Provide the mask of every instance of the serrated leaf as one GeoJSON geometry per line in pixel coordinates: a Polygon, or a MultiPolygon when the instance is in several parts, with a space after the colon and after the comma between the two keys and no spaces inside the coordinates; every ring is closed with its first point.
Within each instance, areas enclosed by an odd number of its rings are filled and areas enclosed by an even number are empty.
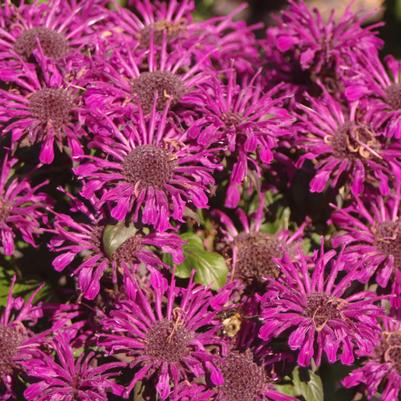
{"type": "Polygon", "coordinates": [[[296,367],[293,372],[293,383],[295,394],[302,396],[307,401],[324,401],[324,397],[323,386],[320,376],[308,369],[309,381],[305,382],[301,380],[299,367],[296,367]]]}
{"type": "Polygon", "coordinates": [[[219,254],[215,252],[210,252],[205,249],[201,238],[193,233],[184,233],[180,237],[187,242],[183,247],[183,251],[185,259],[183,263],[176,266],[176,271],[175,275],[180,278],[190,278],[193,269],[195,269],[195,282],[206,285],[215,290],[220,288],[225,285],[228,273],[228,269],[224,258],[219,254]]]}
{"type": "Polygon", "coordinates": [[[103,235],[103,246],[105,252],[110,258],[116,250],[127,240],[132,237],[136,234],[137,230],[133,224],[126,226],[124,222],[120,222],[114,225],[107,225],[104,230],[103,235]]]}

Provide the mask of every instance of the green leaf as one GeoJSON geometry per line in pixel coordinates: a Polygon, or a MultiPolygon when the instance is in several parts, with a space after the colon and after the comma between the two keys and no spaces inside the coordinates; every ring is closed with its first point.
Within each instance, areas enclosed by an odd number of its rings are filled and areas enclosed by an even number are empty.
{"type": "MultiPolygon", "coordinates": [[[[183,251],[185,259],[183,263],[176,266],[176,271],[175,275],[180,278],[190,278],[193,269],[195,269],[195,282],[205,285],[207,285],[214,290],[221,288],[226,283],[228,270],[225,260],[221,255],[215,252],[208,252],[204,247],[202,239],[194,233],[183,233],[180,238],[188,242],[183,246],[183,251]]],[[[166,263],[171,263],[171,258],[167,257],[165,259],[166,263]]]]}
{"type": "Polygon", "coordinates": [[[400,20],[401,20],[401,0],[397,0],[395,3],[395,13],[394,13],[397,19],[400,20]]]}
{"type": "Polygon", "coordinates": [[[309,379],[310,380],[306,382],[301,380],[300,375],[300,371],[299,367],[296,367],[293,372],[293,381],[294,391],[296,395],[302,396],[307,401],[324,401],[324,395],[322,382],[320,376],[319,376],[311,370],[308,370],[309,379]]]}
{"type": "MultiPolygon", "coordinates": [[[[25,299],[28,299],[32,292],[42,285],[42,281],[41,281],[36,278],[28,278],[30,279],[17,280],[14,286],[13,291],[13,297],[21,297],[25,299]]],[[[0,306],[6,306],[7,300],[12,278],[14,274],[6,269],[0,266],[0,306]]],[[[36,297],[34,301],[38,303],[38,301],[48,297],[51,292],[50,287],[46,284],[39,292],[36,297]]]]}
{"type": "Polygon", "coordinates": [[[279,384],[275,385],[276,389],[280,392],[294,397],[298,395],[295,392],[294,386],[291,384],[284,384],[280,385],[279,384]]]}
{"type": "Polygon", "coordinates": [[[133,224],[126,226],[124,222],[120,222],[114,225],[107,225],[104,230],[103,237],[103,246],[105,252],[110,258],[116,250],[127,240],[132,237],[136,234],[137,230],[133,224]]]}

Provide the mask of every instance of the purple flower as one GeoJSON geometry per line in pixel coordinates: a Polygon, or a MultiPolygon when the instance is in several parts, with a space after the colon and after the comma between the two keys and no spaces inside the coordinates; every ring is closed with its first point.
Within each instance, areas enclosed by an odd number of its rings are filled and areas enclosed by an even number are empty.
{"type": "Polygon", "coordinates": [[[401,387],[401,366],[399,357],[401,346],[401,322],[387,317],[383,319],[383,326],[380,343],[361,367],[354,370],[342,382],[344,386],[348,388],[363,384],[367,389],[367,395],[368,399],[372,399],[380,391],[381,395],[378,399],[385,401],[393,401],[398,400],[401,387]]]}
{"type": "Polygon", "coordinates": [[[223,289],[215,296],[205,287],[195,285],[191,279],[186,289],[177,287],[173,276],[169,285],[166,279],[157,271],[152,271],[150,278],[150,289],[144,290],[136,286],[127,291],[130,298],[116,305],[116,309],[111,311],[110,317],[104,320],[104,328],[111,334],[104,334],[101,344],[112,354],[123,354],[132,360],[129,365],[135,373],[126,391],[127,397],[137,382],[145,378],[149,379],[153,377],[158,395],[164,400],[169,396],[172,383],[175,387],[181,382],[205,375],[206,371],[212,371],[216,369],[213,364],[215,357],[206,347],[210,345],[218,346],[221,342],[217,337],[220,322],[218,315],[229,296],[229,292],[223,289]]]}
{"type": "Polygon", "coordinates": [[[153,39],[146,51],[124,41],[120,44],[120,48],[111,52],[107,51],[99,54],[95,61],[95,68],[86,76],[87,86],[87,92],[85,96],[85,101],[88,109],[93,115],[103,117],[105,109],[116,115],[123,115],[127,118],[131,118],[131,112],[139,113],[140,107],[145,115],[151,114],[154,103],[157,111],[162,112],[168,105],[176,109],[184,105],[193,103],[195,94],[199,91],[199,86],[209,77],[205,65],[210,54],[204,54],[202,60],[191,66],[192,53],[188,50],[171,52],[167,48],[167,38],[164,34],[161,48],[155,45],[153,39]]]}
{"type": "Polygon", "coordinates": [[[215,380],[216,401],[235,401],[239,400],[246,401],[258,401],[262,400],[285,401],[292,401],[294,398],[279,392],[275,388],[273,382],[267,375],[264,367],[256,364],[253,359],[253,353],[248,349],[244,352],[232,351],[220,360],[218,366],[220,371],[216,376],[211,378],[215,380]]]}
{"type": "Polygon", "coordinates": [[[100,208],[90,202],[85,203],[70,195],[69,196],[73,202],[72,212],[79,212],[79,215],[55,213],[54,227],[52,231],[55,235],[50,244],[50,249],[58,254],[53,263],[55,270],[60,271],[73,264],[74,259],[80,259],[79,265],[73,271],[73,275],[78,275],[79,287],[87,299],[95,299],[100,289],[100,281],[104,273],[111,268],[113,275],[113,281],[116,282],[118,273],[127,274],[127,271],[132,273],[139,264],[157,267],[165,265],[151,247],[159,249],[164,253],[172,254],[174,263],[182,263],[183,259],[182,248],[183,241],[176,234],[168,233],[147,233],[143,230],[137,228],[133,225],[117,224],[111,224],[103,214],[100,208]],[[82,221],[82,216],[86,216],[86,220],[82,221]]]}
{"type": "Polygon", "coordinates": [[[226,68],[234,63],[240,72],[244,74],[253,74],[256,62],[261,63],[256,39],[253,31],[262,27],[262,23],[251,26],[247,26],[245,22],[240,20],[234,20],[237,15],[246,8],[246,4],[241,4],[228,15],[213,18],[203,21],[193,21],[191,14],[195,7],[194,0],[169,1],[167,5],[163,2],[146,0],[142,1],[132,1],[134,12],[118,6],[117,12],[112,12],[111,17],[121,32],[120,36],[129,43],[133,41],[141,49],[150,47],[152,39],[155,47],[163,46],[164,36],[168,47],[191,53],[195,58],[195,64],[204,61],[205,54],[209,54],[218,69],[226,68]]]}
{"type": "Polygon", "coordinates": [[[28,373],[31,379],[38,379],[39,381],[29,385],[23,394],[27,400],[32,401],[74,400],[79,401],[107,401],[109,392],[120,396],[123,391],[122,387],[114,382],[111,378],[119,374],[115,369],[120,367],[124,364],[120,362],[111,362],[102,364],[98,364],[95,353],[82,351],[78,357],[75,357],[75,351],[70,344],[71,338],[65,333],[59,333],[49,344],[51,350],[56,351],[54,355],[39,351],[31,361],[28,373]]]}
{"type": "Polygon", "coordinates": [[[301,123],[300,123],[298,143],[300,149],[304,149],[306,153],[300,157],[297,163],[297,167],[302,166],[305,160],[315,160],[316,176],[310,181],[310,191],[315,192],[322,192],[329,183],[331,187],[338,187],[349,181],[353,193],[357,195],[361,193],[365,185],[380,186],[381,193],[386,193],[388,189],[388,179],[395,174],[400,175],[401,145],[395,141],[388,140],[379,132],[372,127],[372,122],[364,115],[360,116],[359,102],[354,102],[346,109],[327,93],[319,101],[309,97],[310,106],[299,105],[301,123]]]}
{"type": "Polygon", "coordinates": [[[229,216],[220,211],[214,211],[221,223],[220,227],[224,235],[224,242],[229,245],[231,249],[232,267],[231,273],[233,278],[236,278],[248,285],[259,287],[268,278],[277,278],[281,275],[277,259],[283,258],[286,253],[293,253],[292,250],[295,250],[295,243],[302,236],[304,225],[301,225],[297,231],[293,234],[285,230],[279,232],[275,234],[270,234],[261,230],[262,226],[265,222],[264,217],[264,204],[263,195],[260,197],[261,203],[257,211],[249,216],[241,209],[237,209],[236,213],[241,224],[241,230],[238,230],[229,216]]]}
{"type": "Polygon", "coordinates": [[[141,47],[148,48],[150,44],[152,35],[155,46],[162,45],[164,35],[170,45],[177,40],[184,39],[187,41],[190,37],[192,43],[198,37],[196,29],[196,25],[192,23],[191,13],[194,8],[194,4],[193,0],[170,1],[168,4],[159,0],[153,1],[147,0],[139,1],[135,0],[133,2],[135,13],[126,8],[118,7],[116,12],[111,13],[114,23],[122,32],[123,37],[128,41],[137,41],[141,47]]]}
{"type": "MultiPolygon", "coordinates": [[[[259,74],[254,75],[252,79],[243,79],[240,86],[237,82],[237,73],[231,68],[227,74],[227,84],[223,84],[220,79],[214,78],[204,85],[205,89],[200,93],[199,108],[202,118],[197,124],[205,123],[209,128],[216,131],[215,136],[219,135],[229,153],[228,158],[229,168],[231,175],[225,205],[232,208],[238,207],[241,189],[244,185],[244,181],[248,177],[250,181],[257,181],[262,176],[262,166],[269,164],[273,158],[273,149],[278,145],[278,139],[282,136],[291,134],[290,126],[292,119],[287,111],[282,107],[284,101],[289,95],[283,93],[282,84],[265,93],[259,74]]],[[[204,141],[210,138],[199,137],[198,141],[204,141]]]]}
{"type": "Polygon", "coordinates": [[[371,115],[372,123],[375,127],[381,129],[385,128],[386,135],[390,137],[401,138],[401,62],[397,60],[391,55],[386,56],[385,61],[385,67],[380,60],[379,56],[372,52],[366,53],[356,55],[356,62],[352,70],[353,77],[346,83],[345,95],[351,101],[357,100],[362,98],[366,105],[366,112],[371,115]]]}
{"type": "Polygon", "coordinates": [[[268,341],[285,333],[290,333],[288,343],[291,349],[299,351],[298,362],[299,366],[308,366],[313,358],[319,367],[324,352],[329,362],[334,364],[340,356],[341,362],[346,365],[354,363],[355,355],[367,355],[376,344],[379,331],[378,319],[383,313],[382,309],[374,303],[381,298],[371,291],[347,291],[354,281],[359,278],[360,272],[356,269],[343,275],[345,263],[341,254],[336,258],[335,250],[324,253],[321,248],[320,254],[315,253],[311,261],[312,267],[307,257],[301,258],[295,262],[288,260],[279,263],[283,274],[282,279],[269,281],[265,295],[261,298],[262,306],[262,318],[264,322],[259,334],[263,340],[268,341]]]}
{"type": "Polygon", "coordinates": [[[208,204],[208,190],[215,183],[211,173],[220,166],[211,161],[214,151],[205,149],[188,141],[189,131],[181,132],[167,125],[167,108],[161,118],[154,109],[150,118],[145,118],[141,112],[137,124],[128,123],[121,131],[108,117],[109,129],[113,137],[99,137],[94,140],[93,146],[101,150],[105,156],[85,156],[89,160],[73,170],[84,181],[83,196],[90,198],[100,191],[101,195],[100,202],[109,206],[113,218],[120,221],[126,218],[148,225],[153,225],[159,232],[170,228],[170,219],[182,221],[186,207],[206,208],[208,204]]]}
{"type": "Polygon", "coordinates": [[[333,12],[326,22],[317,9],[310,10],[303,0],[289,0],[290,6],[276,19],[276,26],[267,29],[267,38],[265,46],[268,57],[273,63],[281,78],[285,77],[291,81],[310,80],[329,91],[337,92],[341,87],[341,81],[344,66],[350,65],[352,59],[349,54],[366,50],[373,52],[382,46],[382,40],[377,37],[375,30],[381,23],[361,28],[371,14],[361,16],[355,15],[348,7],[342,16],[337,21],[333,12]]]}
{"type": "Polygon", "coordinates": [[[13,378],[15,371],[27,368],[37,347],[45,333],[40,335],[36,335],[30,330],[30,326],[36,324],[37,320],[43,316],[42,308],[39,306],[34,307],[32,303],[34,299],[41,287],[34,291],[26,302],[21,298],[13,298],[12,293],[15,285],[16,277],[14,276],[11,282],[6,306],[0,315],[0,396],[0,400],[3,401],[10,399],[14,399],[13,388],[13,378]]]}
{"type": "Polygon", "coordinates": [[[191,50],[194,52],[197,62],[203,61],[205,53],[209,53],[216,70],[221,71],[234,67],[240,77],[251,76],[255,73],[256,67],[264,63],[260,56],[260,47],[258,41],[255,36],[255,30],[263,28],[263,23],[258,23],[248,26],[247,23],[239,18],[240,13],[244,11],[248,6],[245,2],[235,8],[229,14],[212,18],[202,21],[197,22],[195,30],[196,36],[196,45],[191,50]]]}
{"type": "Polygon", "coordinates": [[[11,61],[26,59],[33,55],[42,57],[42,55],[54,61],[66,60],[73,49],[77,50],[93,41],[94,32],[91,28],[94,24],[105,17],[105,10],[99,7],[99,0],[83,0],[78,6],[76,1],[51,0],[41,4],[37,2],[30,4],[24,3],[20,6],[8,5],[7,17],[10,22],[6,28],[0,27],[0,60],[11,61]]]}
{"type": "Polygon", "coordinates": [[[5,255],[9,256],[13,255],[15,247],[15,239],[17,235],[21,235],[23,240],[32,246],[36,246],[35,240],[35,236],[39,235],[42,231],[40,223],[46,219],[44,211],[47,205],[47,195],[38,192],[39,188],[48,183],[47,181],[32,188],[26,178],[19,179],[13,175],[13,167],[17,164],[17,159],[9,159],[6,155],[3,159],[0,172],[0,243],[2,247],[2,251],[5,255]]]}
{"type": "Polygon", "coordinates": [[[58,70],[52,69],[43,74],[38,74],[32,64],[22,63],[20,67],[13,68],[9,67],[10,75],[9,79],[17,84],[18,89],[8,90],[0,89],[0,124],[4,126],[1,131],[3,135],[11,134],[11,142],[17,146],[40,144],[41,148],[39,158],[41,163],[46,164],[52,163],[54,159],[54,148],[56,144],[61,151],[65,145],[73,156],[82,154],[81,139],[87,135],[79,123],[77,114],[80,109],[79,90],[66,82],[58,70]],[[45,76],[44,80],[40,79],[41,75],[45,76]]]}
{"type": "Polygon", "coordinates": [[[349,206],[335,211],[332,216],[332,221],[342,230],[333,238],[333,245],[336,247],[340,246],[344,248],[347,265],[351,268],[360,262],[362,254],[364,257],[364,265],[362,281],[367,282],[375,273],[375,280],[382,287],[386,287],[391,277],[392,289],[397,294],[401,293],[401,219],[400,211],[401,189],[399,183],[391,194],[385,198],[379,194],[355,198],[353,203],[349,206]]]}

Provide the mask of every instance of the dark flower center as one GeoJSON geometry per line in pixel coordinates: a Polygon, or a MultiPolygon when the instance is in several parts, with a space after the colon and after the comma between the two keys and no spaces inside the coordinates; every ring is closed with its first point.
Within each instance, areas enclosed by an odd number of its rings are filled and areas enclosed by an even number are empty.
{"type": "Polygon", "coordinates": [[[219,389],[226,401],[255,401],[262,395],[268,384],[267,377],[263,368],[263,367],[257,365],[253,360],[252,354],[248,349],[246,353],[231,352],[227,357],[223,359],[220,368],[224,379],[224,383],[219,389]]]}
{"type": "Polygon", "coordinates": [[[379,250],[388,256],[392,255],[394,259],[394,263],[396,267],[401,267],[401,226],[400,222],[396,221],[396,222],[387,221],[379,224],[374,228],[375,240],[375,244],[379,250]]]}
{"type": "Polygon", "coordinates": [[[370,131],[367,127],[349,124],[346,124],[332,136],[326,136],[325,141],[332,146],[334,156],[340,159],[368,159],[378,157],[379,152],[381,147],[379,142],[376,138],[374,132],[370,131]]]}
{"type": "Polygon", "coordinates": [[[142,30],[139,35],[139,42],[142,47],[148,47],[150,42],[151,34],[153,31],[153,40],[156,45],[161,45],[163,40],[163,36],[165,33],[167,41],[173,40],[180,36],[186,29],[186,25],[184,20],[180,20],[174,23],[169,21],[164,20],[160,20],[152,24],[145,26],[142,30]]]}
{"type": "Polygon", "coordinates": [[[37,46],[37,41],[39,41],[45,55],[50,58],[55,59],[59,59],[63,57],[68,53],[69,49],[67,42],[61,34],[45,27],[39,27],[25,30],[17,39],[14,45],[16,52],[27,57],[31,56],[32,52],[37,46]]]}
{"type": "Polygon", "coordinates": [[[277,278],[280,273],[280,269],[274,261],[273,259],[282,257],[284,252],[283,245],[279,240],[267,234],[261,233],[255,233],[253,234],[247,234],[238,236],[234,241],[234,245],[237,246],[237,259],[235,267],[235,272],[238,277],[249,283],[254,281],[261,282],[264,277],[272,277],[277,278]]]}
{"type": "Polygon", "coordinates": [[[386,100],[387,104],[391,107],[392,110],[397,110],[401,109],[401,84],[397,83],[394,83],[386,88],[386,100]]]}
{"type": "Polygon", "coordinates": [[[9,215],[11,207],[11,206],[0,198],[0,222],[4,222],[9,215]]]}
{"type": "Polygon", "coordinates": [[[313,293],[308,296],[307,305],[305,311],[305,315],[309,317],[313,320],[315,327],[318,331],[322,330],[328,321],[334,319],[341,319],[342,300],[325,294],[319,293],[313,293]]]}
{"type": "Polygon", "coordinates": [[[241,123],[243,119],[242,115],[238,113],[232,112],[227,112],[222,114],[221,119],[227,128],[232,129],[236,129],[241,123]]]}
{"type": "Polygon", "coordinates": [[[18,348],[21,343],[24,337],[14,329],[10,327],[6,326],[0,324],[0,377],[11,374],[15,366],[14,358],[18,351],[18,348]]]}
{"type": "Polygon", "coordinates": [[[145,114],[151,113],[155,98],[155,93],[157,93],[157,99],[156,108],[158,111],[162,111],[170,98],[171,100],[171,105],[176,104],[184,94],[185,88],[181,79],[173,73],[166,71],[156,71],[152,72],[145,72],[133,81],[132,86],[134,94],[138,97],[138,100],[145,114]]]}
{"type": "Polygon", "coordinates": [[[92,230],[91,235],[91,241],[92,245],[96,251],[96,252],[101,253],[103,252],[103,244],[102,246],[103,239],[103,235],[105,228],[104,226],[100,225],[99,226],[95,226],[92,230]]]}
{"type": "Polygon", "coordinates": [[[142,239],[140,235],[135,235],[128,239],[120,245],[117,249],[112,255],[112,260],[116,262],[120,267],[123,262],[129,264],[137,261],[136,253],[141,250],[142,246],[142,239]]]}
{"type": "Polygon", "coordinates": [[[33,116],[43,123],[52,125],[56,129],[60,129],[66,122],[67,124],[72,109],[74,105],[72,99],[69,95],[68,92],[62,89],[57,89],[45,88],[33,93],[29,100],[29,108],[33,116]]]}
{"type": "Polygon", "coordinates": [[[383,333],[380,345],[376,348],[376,353],[381,361],[385,363],[391,363],[395,370],[401,375],[401,331],[395,331],[393,332],[385,332],[383,333]]]}
{"type": "Polygon", "coordinates": [[[184,326],[183,322],[178,315],[173,321],[165,319],[158,322],[148,331],[146,338],[146,344],[145,351],[147,355],[157,360],[170,363],[182,361],[190,353],[189,344],[193,336],[184,326]]]}
{"type": "Polygon", "coordinates": [[[173,174],[175,163],[172,159],[170,154],[165,150],[159,147],[152,145],[141,145],[132,150],[125,158],[123,162],[123,171],[128,181],[139,189],[147,188],[149,187],[162,188],[171,178],[173,174]]]}

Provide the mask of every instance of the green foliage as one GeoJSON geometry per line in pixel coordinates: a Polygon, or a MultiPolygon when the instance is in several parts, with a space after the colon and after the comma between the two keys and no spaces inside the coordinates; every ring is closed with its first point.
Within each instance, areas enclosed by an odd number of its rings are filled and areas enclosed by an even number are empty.
{"type": "MultiPolygon", "coordinates": [[[[13,293],[13,297],[23,297],[26,301],[32,293],[34,291],[43,284],[41,281],[36,278],[31,278],[27,279],[18,279],[14,286],[13,293]]],[[[13,275],[13,273],[2,267],[0,267],[0,306],[6,306],[7,302],[7,299],[13,275]]],[[[40,300],[47,299],[50,295],[51,292],[49,287],[46,283],[42,288],[37,295],[35,299],[36,302],[40,300]]]]}
{"type": "Polygon", "coordinates": [[[394,13],[397,19],[400,20],[401,20],[401,0],[396,0],[395,4],[395,8],[394,13]]]}
{"type": "MultiPolygon", "coordinates": [[[[195,282],[205,285],[207,285],[214,290],[221,288],[226,283],[228,270],[225,260],[221,255],[215,252],[210,252],[205,249],[202,239],[194,233],[185,233],[180,236],[183,240],[187,241],[183,248],[185,259],[183,263],[176,266],[176,276],[185,279],[190,277],[194,268],[195,270],[195,282]]],[[[172,266],[171,256],[165,255],[164,260],[172,266]]]]}
{"type": "Polygon", "coordinates": [[[305,371],[307,373],[308,379],[306,380],[302,377],[300,368],[297,366],[292,373],[292,383],[283,385],[278,385],[276,386],[278,390],[289,395],[297,397],[301,396],[307,401],[324,401],[324,394],[322,381],[320,376],[311,370],[305,371]]]}

